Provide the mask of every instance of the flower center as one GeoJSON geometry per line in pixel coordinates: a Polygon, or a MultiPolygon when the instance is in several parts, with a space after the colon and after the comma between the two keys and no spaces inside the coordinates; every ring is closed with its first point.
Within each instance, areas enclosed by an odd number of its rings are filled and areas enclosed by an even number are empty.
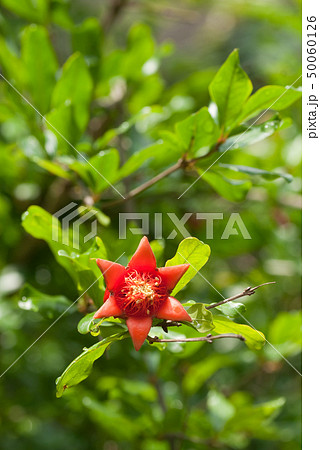
{"type": "Polygon", "coordinates": [[[117,304],[128,316],[154,316],[168,296],[168,292],[166,287],[163,283],[161,278],[157,273],[143,272],[139,272],[136,270],[131,270],[127,272],[124,280],[114,293],[117,304]]]}

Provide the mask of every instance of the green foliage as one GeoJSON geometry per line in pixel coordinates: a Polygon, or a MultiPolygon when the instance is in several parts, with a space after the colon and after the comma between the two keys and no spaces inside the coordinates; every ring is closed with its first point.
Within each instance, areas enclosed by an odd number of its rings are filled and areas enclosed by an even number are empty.
{"type": "Polygon", "coordinates": [[[178,247],[176,255],[172,258],[166,262],[166,266],[172,266],[182,264],[191,264],[187,271],[182,277],[175,287],[172,293],[173,297],[175,295],[192,279],[208,260],[211,251],[209,246],[195,238],[187,238],[182,241],[178,247]]]}
{"type": "Polygon", "coordinates": [[[2,379],[0,425],[3,448],[17,450],[50,448],[167,450],[172,447],[200,450],[210,448],[300,450],[300,378],[281,355],[300,371],[301,332],[300,277],[300,100],[299,75],[300,19],[295,5],[281,0],[275,3],[230,0],[226,2],[181,2],[172,9],[163,1],[155,3],[145,0],[132,5],[124,1],[114,15],[108,2],[101,9],[93,2],[78,3],[61,0],[0,0],[0,55],[1,73],[21,95],[2,79],[0,85],[0,243],[0,318],[2,379]],[[133,348],[124,319],[93,320],[94,311],[103,303],[105,283],[94,259],[105,258],[126,265],[140,238],[137,231],[141,223],[128,223],[126,240],[119,239],[119,212],[150,213],[149,239],[159,261],[171,264],[192,263],[174,291],[185,305],[194,322],[166,329],[155,318],[149,335],[178,340],[224,333],[241,334],[246,340],[220,339],[208,342],[177,342],[145,344],[137,354],[133,348]],[[85,243],[91,222],[81,224],[79,235],[71,229],[65,231],[53,214],[70,203],[76,203],[76,220],[94,212],[99,236],[85,243]],[[180,218],[186,212],[222,212],[224,218],[213,223],[213,240],[205,235],[208,224],[192,215],[185,226],[190,235],[198,237],[186,239],[167,217],[168,211],[180,218]],[[277,285],[263,287],[240,303],[232,302],[207,311],[206,305],[217,300],[214,288],[228,296],[273,279],[277,285]],[[238,212],[253,239],[243,239],[241,233],[220,240],[229,217],[238,212]],[[165,238],[176,230],[176,238],[156,240],[155,213],[162,213],[162,233],[165,238]],[[54,379],[62,373],[57,385],[58,400],[54,400],[54,379]],[[89,348],[68,365],[85,345],[89,348]],[[121,198],[129,193],[134,194],[128,203],[121,198]]]}

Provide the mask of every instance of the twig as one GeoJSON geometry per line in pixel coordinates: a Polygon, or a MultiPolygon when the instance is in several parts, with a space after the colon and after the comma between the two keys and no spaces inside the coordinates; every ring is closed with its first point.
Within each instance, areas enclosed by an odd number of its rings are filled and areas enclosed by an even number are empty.
{"type": "Polygon", "coordinates": [[[116,21],[120,14],[122,10],[126,5],[128,1],[129,0],[113,0],[109,8],[108,13],[102,23],[102,27],[106,30],[109,31],[114,22],[116,21]]]}
{"type": "Polygon", "coordinates": [[[184,160],[180,159],[179,158],[178,162],[166,169],[165,170],[146,182],[134,189],[128,192],[128,193],[124,199],[120,199],[113,202],[108,203],[105,207],[112,207],[123,202],[128,200],[134,197],[147,189],[158,182],[159,181],[172,173],[180,169],[184,164],[184,160]]]}
{"type": "Polygon", "coordinates": [[[147,338],[149,343],[151,344],[161,342],[179,342],[183,343],[188,342],[197,342],[204,341],[210,343],[212,343],[214,339],[230,338],[234,338],[239,339],[245,342],[245,338],[241,335],[237,334],[225,333],[227,334],[215,335],[216,336],[209,334],[207,336],[192,338],[180,338],[166,339],[162,339],[158,337],[157,336],[153,337],[148,336],[147,338]]]}
{"type": "Polygon", "coordinates": [[[273,281],[271,282],[267,282],[259,285],[255,287],[248,287],[241,293],[231,297],[219,302],[211,304],[207,306],[206,305],[206,309],[211,309],[219,306],[245,296],[250,296],[254,294],[257,289],[261,287],[266,285],[275,284],[275,282],[273,281]]]}

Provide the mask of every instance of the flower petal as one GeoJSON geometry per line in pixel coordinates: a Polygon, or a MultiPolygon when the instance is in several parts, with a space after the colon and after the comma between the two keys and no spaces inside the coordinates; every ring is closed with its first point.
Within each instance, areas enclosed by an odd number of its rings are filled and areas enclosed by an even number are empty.
{"type": "Polygon", "coordinates": [[[168,297],[168,298],[165,302],[160,308],[157,314],[156,315],[157,318],[162,319],[170,320],[185,321],[192,321],[191,317],[189,315],[183,307],[179,301],[172,297],[168,297]]]}
{"type": "Polygon", "coordinates": [[[141,240],[138,247],[136,251],[132,257],[128,265],[130,269],[144,270],[148,271],[149,270],[155,270],[156,266],[156,261],[155,257],[148,240],[145,235],[141,240]]]}
{"type": "Polygon", "coordinates": [[[109,297],[110,295],[110,291],[109,293],[108,289],[106,289],[104,295],[103,301],[105,302],[109,297]]]}
{"type": "Polygon", "coordinates": [[[111,317],[112,316],[117,317],[122,315],[123,313],[122,311],[117,304],[114,297],[111,294],[108,299],[100,308],[94,315],[94,319],[111,317]]]}
{"type": "Polygon", "coordinates": [[[190,266],[190,264],[180,264],[180,265],[164,267],[158,269],[159,275],[161,276],[162,280],[167,287],[167,288],[170,292],[176,285],[180,279],[188,269],[190,266]]]}
{"type": "Polygon", "coordinates": [[[126,271],[125,267],[117,263],[101,259],[97,259],[96,262],[104,277],[105,282],[109,291],[112,291],[119,281],[121,281],[126,271]]]}
{"type": "Polygon", "coordinates": [[[130,316],[126,321],[128,328],[128,330],[131,336],[135,350],[138,351],[141,347],[147,337],[152,325],[152,317],[134,317],[130,316]]]}

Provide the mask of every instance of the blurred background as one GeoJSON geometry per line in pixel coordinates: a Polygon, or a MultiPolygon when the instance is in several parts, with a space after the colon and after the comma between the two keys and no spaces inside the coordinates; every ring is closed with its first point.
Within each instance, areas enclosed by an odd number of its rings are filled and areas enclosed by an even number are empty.
{"type": "MultiPolygon", "coordinates": [[[[190,220],[186,226],[190,234],[210,245],[213,254],[201,273],[226,297],[266,281],[276,281],[276,285],[264,287],[245,299],[246,317],[269,341],[262,350],[253,352],[240,342],[220,341],[213,344],[172,345],[162,352],[145,344],[141,352],[135,352],[130,341],[116,343],[107,354],[97,361],[89,378],[59,399],[55,398],[55,380],[82,350],[96,342],[96,337],[77,333],[77,324],[83,314],[83,301],[72,308],[0,379],[1,405],[0,419],[1,448],[5,450],[74,448],[111,450],[124,449],[156,450],[220,448],[300,450],[301,379],[294,367],[301,371],[301,300],[300,296],[301,224],[301,151],[300,147],[301,105],[299,101],[281,114],[292,119],[291,126],[258,143],[230,151],[223,156],[223,162],[253,166],[268,170],[278,169],[293,175],[293,181],[254,179],[252,188],[242,199],[222,198],[201,179],[178,202],[176,193],[185,191],[192,179],[188,174],[175,173],[128,203],[103,210],[99,225],[99,235],[105,243],[109,260],[116,260],[123,251],[133,252],[140,237],[128,234],[128,241],[118,242],[118,212],[172,212],[181,218],[185,212],[222,212],[225,219],[214,222],[214,239],[206,241],[205,222],[190,220]],[[240,233],[222,241],[221,236],[232,212],[239,212],[252,239],[246,241],[240,233]]],[[[156,141],[164,130],[173,129],[174,123],[209,103],[208,86],[217,70],[234,48],[239,48],[241,64],[251,78],[255,90],[267,84],[291,85],[301,74],[300,45],[301,3],[294,0],[154,1],[36,0],[0,0],[0,71],[81,152],[92,157],[100,148],[117,147],[123,163],[131,155],[156,141]],[[58,71],[75,51],[83,54],[91,79],[85,78],[79,96],[84,98],[88,85],[93,84],[94,93],[85,126],[71,128],[67,109],[50,110],[50,89],[57,81],[50,78],[50,66],[58,71]],[[55,55],[51,58],[43,40],[33,47],[27,43],[31,32],[42,34],[46,29],[55,55]],[[39,73],[49,73],[44,86],[39,73]]],[[[46,127],[41,118],[8,84],[0,80],[0,129],[0,314],[1,374],[38,338],[61,312],[40,305],[29,308],[21,301],[25,282],[46,295],[64,296],[71,303],[78,297],[77,287],[56,260],[46,243],[27,234],[21,225],[21,215],[33,203],[53,213],[71,201],[80,202],[89,192],[80,180],[69,180],[61,165],[50,164],[53,154],[59,153],[67,164],[72,150],[46,127]]],[[[180,295],[180,299],[210,302],[222,300],[198,275],[180,295]]],[[[119,185],[123,192],[154,176],[166,163],[159,162],[145,167],[119,185]]],[[[177,238],[159,244],[159,265],[174,255],[182,236],[178,233],[177,238]]],[[[163,217],[164,237],[172,231],[171,219],[163,217]]],[[[101,202],[116,199],[116,194],[110,189],[103,194],[101,202]]]]}

